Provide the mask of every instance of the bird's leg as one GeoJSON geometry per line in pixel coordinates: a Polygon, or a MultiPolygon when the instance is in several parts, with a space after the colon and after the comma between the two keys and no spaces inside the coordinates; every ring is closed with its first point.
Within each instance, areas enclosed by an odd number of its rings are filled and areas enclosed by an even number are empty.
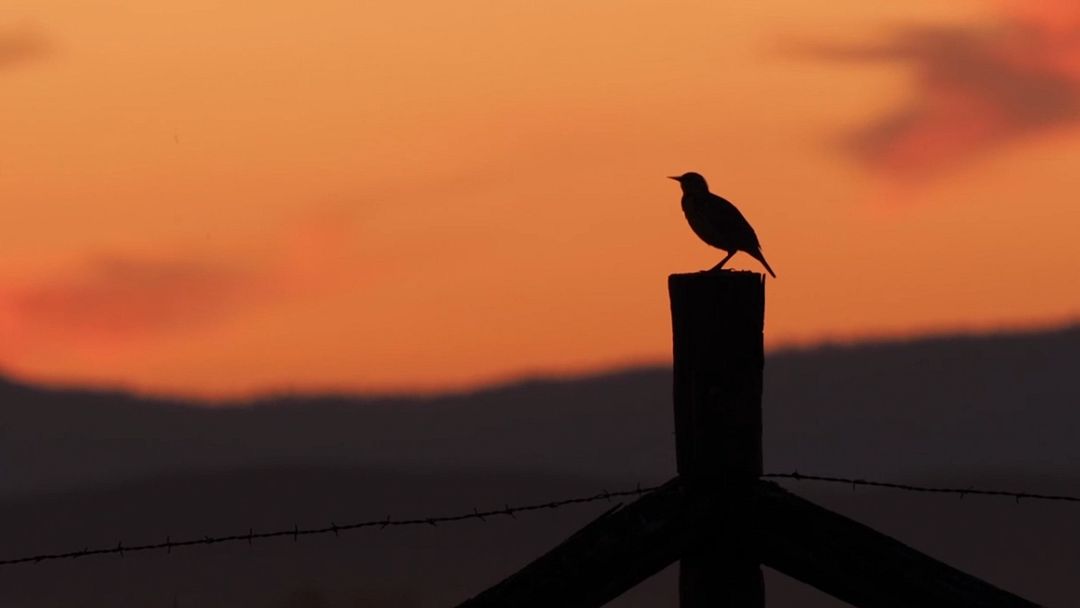
{"type": "Polygon", "coordinates": [[[717,271],[721,270],[726,262],[728,262],[735,253],[735,251],[730,251],[725,258],[712,268],[711,267],[710,272],[717,271]]]}

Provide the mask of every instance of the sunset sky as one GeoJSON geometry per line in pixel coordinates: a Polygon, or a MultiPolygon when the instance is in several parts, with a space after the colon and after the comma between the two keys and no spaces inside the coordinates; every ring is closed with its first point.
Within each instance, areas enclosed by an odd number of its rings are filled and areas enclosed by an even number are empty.
{"type": "MultiPolygon", "coordinates": [[[[443,390],[537,374],[575,373],[671,359],[666,274],[707,269],[724,256],[695,239],[681,215],[678,186],[664,176],[695,170],[739,207],[755,227],[778,279],[768,281],[768,346],[1065,323],[1080,319],[1080,9],[1075,0],[1035,2],[913,0],[904,3],[761,1],[750,2],[594,0],[220,2],[216,0],[5,0],[0,17],[0,371],[20,379],[213,397],[300,390],[443,390]]],[[[732,267],[761,269],[742,253],[732,267]]]]}

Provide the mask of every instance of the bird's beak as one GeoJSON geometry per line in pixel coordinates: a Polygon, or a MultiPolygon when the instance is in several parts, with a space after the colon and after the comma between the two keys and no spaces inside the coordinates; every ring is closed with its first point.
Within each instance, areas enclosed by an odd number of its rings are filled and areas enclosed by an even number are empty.
{"type": "Polygon", "coordinates": [[[676,176],[667,176],[668,178],[676,181],[680,181],[680,178],[676,176]]]}

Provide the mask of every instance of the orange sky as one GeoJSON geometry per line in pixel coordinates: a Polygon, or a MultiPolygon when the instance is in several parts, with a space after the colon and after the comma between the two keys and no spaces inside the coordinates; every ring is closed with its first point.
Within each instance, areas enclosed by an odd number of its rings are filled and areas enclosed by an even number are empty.
{"type": "MultiPolygon", "coordinates": [[[[780,279],[768,283],[767,341],[773,344],[1064,322],[1080,317],[1077,190],[1080,164],[1080,10],[1065,0],[1044,3],[911,1],[887,7],[860,1],[666,2],[634,0],[305,2],[6,0],[0,32],[0,367],[21,378],[215,396],[279,390],[439,390],[529,374],[572,372],[669,359],[670,342],[665,275],[710,267],[723,256],[696,240],[681,217],[678,186],[663,176],[696,169],[749,216],[780,279]]],[[[758,269],[739,254],[733,266],[758,269]]]]}

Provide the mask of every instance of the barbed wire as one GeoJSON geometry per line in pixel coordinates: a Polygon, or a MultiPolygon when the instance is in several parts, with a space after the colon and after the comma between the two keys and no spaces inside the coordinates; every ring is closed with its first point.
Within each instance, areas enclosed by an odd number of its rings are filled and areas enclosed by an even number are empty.
{"type": "MultiPolygon", "coordinates": [[[[516,514],[545,510],[552,510],[568,506],[642,495],[655,490],[661,486],[643,487],[639,484],[635,489],[610,492],[605,490],[593,495],[524,505],[510,506],[482,511],[475,508],[470,512],[432,517],[397,519],[388,516],[382,519],[340,524],[332,522],[327,526],[312,528],[301,528],[295,524],[291,529],[282,529],[266,532],[256,532],[251,528],[245,533],[173,540],[169,536],[162,542],[126,546],[120,541],[116,546],[93,548],[0,560],[0,567],[21,564],[95,556],[112,555],[124,556],[129,553],[163,550],[170,552],[175,548],[236,542],[246,542],[250,545],[254,540],[287,537],[297,540],[302,536],[333,534],[338,537],[342,532],[364,528],[379,528],[419,526],[428,526],[472,520],[485,521],[489,518],[504,517],[516,518],[516,514]]],[[[874,487],[922,493],[956,494],[963,498],[968,495],[1010,497],[1019,503],[1021,499],[1080,503],[1080,496],[1054,495],[1015,491],[926,486],[852,478],[806,474],[795,471],[791,473],[766,473],[761,478],[845,484],[853,487],[874,487]]]]}
{"type": "Polygon", "coordinates": [[[996,496],[1014,498],[1017,503],[1022,499],[1050,501],[1080,502],[1080,497],[1067,495],[1054,495],[1015,491],[978,489],[973,487],[962,488],[914,485],[891,482],[874,481],[863,479],[803,474],[795,471],[791,473],[771,473],[762,475],[762,478],[771,478],[790,479],[798,481],[807,481],[846,484],[854,488],[859,486],[885,488],[912,492],[925,493],[956,494],[962,498],[967,495],[996,496]]]}
{"type": "Polygon", "coordinates": [[[0,566],[79,558],[90,556],[113,555],[160,550],[170,551],[175,548],[235,542],[251,543],[255,540],[283,537],[291,537],[295,540],[302,536],[333,534],[337,536],[346,531],[364,528],[380,528],[418,526],[437,526],[441,524],[475,519],[485,522],[487,518],[502,517],[516,518],[516,514],[544,510],[556,509],[567,506],[641,495],[649,492],[660,486],[643,487],[639,484],[635,489],[610,492],[606,490],[594,495],[518,506],[506,505],[502,508],[480,511],[475,508],[470,512],[452,515],[402,519],[394,519],[389,516],[383,519],[339,524],[332,522],[327,526],[312,528],[301,528],[295,524],[292,529],[284,529],[267,532],[257,532],[250,528],[244,533],[173,540],[169,536],[162,542],[125,546],[121,541],[114,546],[35,555],[26,557],[0,560],[0,566]]]}

